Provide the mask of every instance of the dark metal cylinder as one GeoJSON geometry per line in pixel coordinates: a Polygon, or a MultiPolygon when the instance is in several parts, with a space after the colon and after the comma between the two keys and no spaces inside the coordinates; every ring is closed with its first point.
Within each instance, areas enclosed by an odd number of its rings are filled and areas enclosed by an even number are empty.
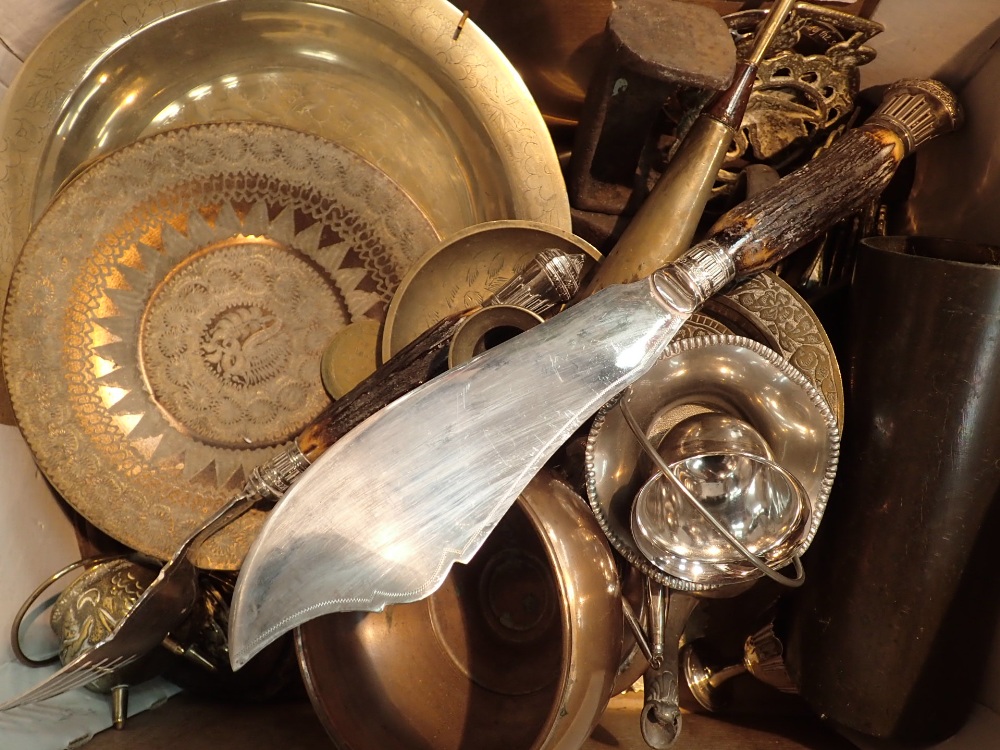
{"type": "Polygon", "coordinates": [[[807,583],[789,605],[788,667],[804,699],[816,712],[840,725],[869,735],[907,742],[931,742],[943,739],[961,728],[973,703],[1000,601],[995,551],[1000,544],[1000,510],[994,502],[1000,489],[1000,265],[1000,249],[948,240],[891,237],[865,240],[852,287],[847,415],[840,467],[823,526],[806,559],[807,583]]]}

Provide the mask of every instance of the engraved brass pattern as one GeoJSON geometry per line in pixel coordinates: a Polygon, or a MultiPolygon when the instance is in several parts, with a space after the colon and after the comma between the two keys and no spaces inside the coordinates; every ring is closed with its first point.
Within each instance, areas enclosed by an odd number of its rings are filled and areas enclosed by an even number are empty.
{"type": "MultiPolygon", "coordinates": [[[[4,300],[13,264],[31,228],[60,186],[84,165],[142,137],[186,125],[237,120],[265,122],[320,136],[349,148],[384,171],[409,194],[443,236],[479,222],[512,218],[541,221],[569,230],[569,206],[556,152],[536,104],[506,58],[476,25],[469,24],[453,39],[461,12],[445,0],[245,0],[85,0],[39,44],[0,104],[0,300],[4,300]]],[[[5,389],[0,381],[0,422],[11,423],[5,389]]]]}
{"type": "MultiPolygon", "coordinates": [[[[242,486],[253,469],[278,453],[330,402],[321,384],[320,361],[331,336],[354,320],[382,320],[401,277],[439,238],[426,217],[398,186],[372,165],[332,142],[275,126],[248,122],[188,127],[142,140],[96,163],[63,190],[31,234],[14,275],[5,320],[4,362],[18,422],[44,472],[71,504],[100,529],[141,552],[166,559],[191,530],[242,486]]],[[[254,510],[207,542],[195,559],[202,568],[237,568],[263,516],[254,510]]]]}
{"type": "Polygon", "coordinates": [[[815,386],[826,401],[837,421],[838,428],[843,430],[844,412],[844,392],[841,372],[831,343],[822,325],[812,309],[788,284],[771,272],[765,272],[757,275],[709,301],[703,309],[711,316],[725,323],[732,333],[754,339],[781,354],[815,386]]]}
{"type": "Polygon", "coordinates": [[[64,664],[106,639],[156,577],[156,572],[126,559],[115,559],[89,568],[59,595],[50,615],[51,624],[60,641],[59,660],[64,664]]]}

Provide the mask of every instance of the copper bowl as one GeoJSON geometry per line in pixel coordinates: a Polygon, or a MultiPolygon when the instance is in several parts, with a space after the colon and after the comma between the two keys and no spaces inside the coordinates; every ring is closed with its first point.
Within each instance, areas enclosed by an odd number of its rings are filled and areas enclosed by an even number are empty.
{"type": "Polygon", "coordinates": [[[469,750],[554,749],[575,750],[585,741],[605,709],[620,659],[623,626],[617,570],[608,543],[582,499],[551,473],[543,471],[533,480],[469,565],[456,565],[442,588],[429,598],[415,603],[391,606],[379,613],[338,613],[313,620],[297,629],[299,661],[306,686],[320,719],[337,746],[345,750],[469,750]]]}

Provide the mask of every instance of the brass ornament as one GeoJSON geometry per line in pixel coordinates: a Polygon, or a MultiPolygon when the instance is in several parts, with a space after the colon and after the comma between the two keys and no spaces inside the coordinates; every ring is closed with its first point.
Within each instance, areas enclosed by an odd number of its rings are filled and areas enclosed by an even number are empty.
{"type": "MultiPolygon", "coordinates": [[[[722,200],[738,192],[741,177],[749,164],[765,164],[784,174],[805,163],[839,136],[850,126],[855,115],[855,100],[860,88],[860,67],[875,59],[876,51],[866,43],[883,30],[882,24],[853,14],[800,1],[780,29],[760,64],[745,114],[729,149],[713,190],[713,198],[722,200]]],[[[757,9],[732,13],[724,17],[734,38],[739,58],[745,59],[754,46],[756,30],[769,11],[757,9]]],[[[669,104],[676,124],[674,150],[694,122],[709,94],[699,93],[680,97],[669,104]]]]}
{"type": "MultiPolygon", "coordinates": [[[[416,262],[400,284],[387,313],[381,339],[381,355],[384,362],[428,328],[449,315],[480,305],[533,263],[538,253],[544,250],[553,250],[572,256],[583,256],[582,268],[563,269],[569,273],[579,273],[585,278],[602,258],[601,254],[588,243],[573,234],[538,222],[507,220],[481,224],[451,235],[416,262]]],[[[543,317],[549,317],[560,308],[547,310],[543,317]]],[[[526,300],[516,303],[532,306],[526,300]]]]}
{"type": "MultiPolygon", "coordinates": [[[[808,160],[848,126],[855,107],[854,101],[860,86],[859,67],[873,60],[877,52],[865,44],[884,29],[879,23],[831,8],[799,2],[762,61],[742,125],[738,130],[719,179],[726,187],[716,186],[725,193],[733,189],[743,162],[768,164],[783,174],[808,160]]],[[[726,15],[741,57],[753,46],[754,32],[765,13],[757,9],[726,15]]]]}
{"type": "MultiPolygon", "coordinates": [[[[109,637],[117,624],[130,610],[156,576],[156,571],[142,566],[125,558],[118,558],[89,567],[61,593],[52,608],[50,620],[53,629],[60,639],[59,660],[65,664],[109,637]]],[[[89,686],[96,690],[106,690],[114,686],[116,677],[112,676],[110,681],[100,678],[89,686]]]]}
{"type": "Polygon", "coordinates": [[[781,354],[794,367],[805,376],[824,398],[837,421],[838,428],[843,429],[844,413],[844,390],[842,376],[832,344],[815,312],[791,286],[771,272],[763,272],[708,301],[702,311],[726,325],[728,332],[751,338],[781,354]]]}
{"type": "MultiPolygon", "coordinates": [[[[276,126],[231,122],[180,129],[143,140],[95,163],[60,193],[28,239],[13,278],[4,327],[4,365],[18,422],[41,468],[66,499],[98,528],[133,548],[161,559],[169,558],[181,540],[240,487],[252,469],[281,451],[330,402],[321,384],[320,361],[331,336],[354,320],[382,320],[396,286],[411,264],[439,239],[427,218],[396,184],[367,161],[331,142],[276,126]]],[[[254,510],[206,543],[195,562],[203,568],[235,569],[263,518],[254,510]]]]}

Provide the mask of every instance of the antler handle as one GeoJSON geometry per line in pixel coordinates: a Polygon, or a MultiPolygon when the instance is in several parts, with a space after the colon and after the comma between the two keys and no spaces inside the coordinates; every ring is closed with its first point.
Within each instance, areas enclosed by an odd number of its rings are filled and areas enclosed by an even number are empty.
{"type": "Polygon", "coordinates": [[[904,79],[888,87],[879,108],[864,125],[847,133],[813,161],[778,181],[775,185],[726,213],[712,228],[709,238],[693,247],[674,266],[704,300],[733,281],[764,270],[820,234],[833,223],[861,209],[884,190],[902,159],[928,140],[958,128],[963,118],[957,99],[943,84],[933,80],[904,79]]]}

